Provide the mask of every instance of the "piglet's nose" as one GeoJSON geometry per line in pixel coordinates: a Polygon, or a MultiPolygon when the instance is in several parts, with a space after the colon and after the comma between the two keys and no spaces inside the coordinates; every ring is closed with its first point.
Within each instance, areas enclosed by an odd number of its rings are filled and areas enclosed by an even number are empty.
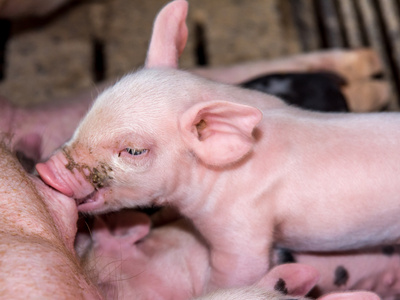
{"type": "Polygon", "coordinates": [[[65,195],[71,198],[74,194],[73,190],[66,184],[62,178],[53,172],[52,168],[49,167],[49,162],[45,163],[40,163],[36,165],[36,169],[40,176],[44,182],[65,195]]]}

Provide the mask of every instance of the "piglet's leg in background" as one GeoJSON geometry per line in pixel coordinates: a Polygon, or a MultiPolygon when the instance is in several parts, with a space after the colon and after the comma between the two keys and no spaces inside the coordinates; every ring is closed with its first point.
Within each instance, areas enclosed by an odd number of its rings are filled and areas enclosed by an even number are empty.
{"type": "Polygon", "coordinates": [[[226,83],[237,84],[249,79],[263,74],[274,73],[318,71],[327,71],[337,73],[345,78],[349,81],[354,81],[369,77],[375,74],[382,72],[383,66],[377,53],[370,49],[366,49],[349,50],[337,49],[333,50],[319,51],[279,58],[274,60],[260,60],[240,63],[228,66],[218,66],[207,68],[200,68],[192,70],[193,73],[217,81],[226,83]]]}
{"type": "Polygon", "coordinates": [[[261,75],[276,73],[313,72],[325,71],[335,73],[339,75],[345,79],[346,83],[343,91],[348,101],[349,105],[351,111],[360,112],[365,112],[378,110],[387,105],[388,105],[390,88],[387,81],[382,79],[378,80],[374,78],[375,75],[383,73],[383,65],[377,53],[371,49],[360,49],[350,50],[336,49],[295,55],[272,60],[262,60],[250,62],[239,63],[235,65],[195,69],[191,72],[219,82],[234,84],[238,84],[261,75]]]}
{"type": "MultiPolygon", "coordinates": [[[[363,290],[369,290],[378,294],[385,300],[400,294],[400,246],[383,246],[362,251],[355,251],[332,253],[299,253],[292,255],[291,261],[295,261],[302,264],[306,264],[314,267],[320,271],[321,277],[315,290],[312,296],[317,296],[334,291],[363,290]]],[[[279,250],[275,252],[280,257],[290,257],[286,251],[279,250]]]]}
{"type": "Polygon", "coordinates": [[[101,299],[100,295],[94,286],[85,275],[75,255],[73,244],[76,232],[77,210],[74,201],[58,193],[46,186],[38,179],[27,175],[16,159],[7,148],[6,144],[1,141],[0,146],[0,243],[0,294],[2,299],[101,299]]]}

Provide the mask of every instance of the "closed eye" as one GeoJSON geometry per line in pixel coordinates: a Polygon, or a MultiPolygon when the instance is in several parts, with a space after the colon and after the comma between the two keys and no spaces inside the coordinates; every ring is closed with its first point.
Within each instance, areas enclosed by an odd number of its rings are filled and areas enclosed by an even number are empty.
{"type": "Polygon", "coordinates": [[[144,154],[148,152],[148,149],[143,149],[129,148],[125,148],[124,150],[119,153],[119,157],[123,151],[124,152],[125,152],[133,156],[139,156],[144,154]]]}

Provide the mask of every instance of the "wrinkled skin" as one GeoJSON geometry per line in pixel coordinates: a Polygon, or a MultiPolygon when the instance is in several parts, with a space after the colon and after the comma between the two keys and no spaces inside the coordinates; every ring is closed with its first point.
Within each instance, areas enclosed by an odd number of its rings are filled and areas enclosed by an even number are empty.
{"type": "Polygon", "coordinates": [[[0,145],[0,221],[1,225],[0,236],[0,258],[1,262],[0,281],[0,289],[1,299],[101,299],[100,295],[94,286],[85,275],[75,255],[73,243],[76,232],[77,210],[73,201],[45,185],[38,179],[26,174],[14,156],[8,151],[3,135],[0,145]]]}
{"type": "Polygon", "coordinates": [[[288,106],[279,99],[263,94],[205,80],[177,69],[178,58],[188,38],[185,23],[187,8],[185,1],[175,1],[160,12],[156,21],[146,63],[147,69],[128,75],[99,96],[70,141],[45,164],[36,165],[40,176],[49,184],[64,194],[75,198],[80,210],[98,213],[126,207],[170,204],[178,208],[182,214],[191,219],[211,248],[211,288],[240,286],[254,283],[268,270],[269,250],[272,244],[300,251],[323,251],[346,250],[397,242],[399,238],[398,205],[400,191],[398,163],[392,163],[399,161],[400,119],[399,114],[325,114],[310,112],[288,106]],[[362,214],[353,214],[361,210],[362,214]]]}

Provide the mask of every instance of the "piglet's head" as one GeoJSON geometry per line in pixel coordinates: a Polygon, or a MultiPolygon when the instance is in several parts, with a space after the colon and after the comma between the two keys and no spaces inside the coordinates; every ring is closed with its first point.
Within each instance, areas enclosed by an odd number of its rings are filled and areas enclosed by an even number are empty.
{"type": "Polygon", "coordinates": [[[241,160],[251,151],[254,144],[253,131],[261,118],[261,112],[256,108],[232,102],[230,96],[236,91],[233,87],[221,86],[176,69],[178,58],[184,47],[187,37],[185,21],[187,10],[187,1],[178,0],[172,2],[161,11],[156,20],[145,69],[126,76],[99,96],[69,142],[45,163],[37,165],[37,170],[44,181],[63,193],[76,199],[80,210],[99,212],[140,205],[161,204],[178,195],[189,182],[199,166],[224,168],[241,160]]]}
{"type": "Polygon", "coordinates": [[[252,149],[255,142],[253,131],[261,117],[259,109],[227,101],[200,101],[196,95],[190,96],[193,77],[185,73],[174,74],[169,70],[143,70],[126,77],[99,97],[76,131],[72,139],[52,156],[47,162],[36,165],[38,173],[46,183],[63,193],[76,199],[80,211],[108,211],[123,207],[154,204],[162,204],[174,196],[176,191],[187,185],[199,168],[217,168],[221,170],[228,166],[233,166],[244,158],[252,149]],[[178,76],[183,84],[178,90],[174,89],[173,84],[178,76]]]}

